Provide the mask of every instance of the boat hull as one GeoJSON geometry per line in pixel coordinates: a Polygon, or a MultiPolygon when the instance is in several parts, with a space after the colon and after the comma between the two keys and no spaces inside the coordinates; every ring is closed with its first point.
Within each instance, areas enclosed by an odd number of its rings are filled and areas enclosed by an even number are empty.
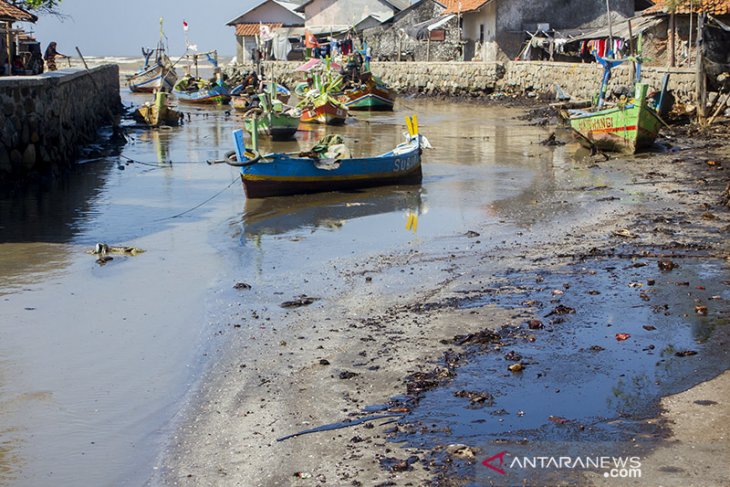
{"type": "Polygon", "coordinates": [[[156,64],[146,70],[128,76],[127,80],[130,91],[134,92],[151,93],[155,91],[171,91],[177,80],[177,76],[174,69],[166,68],[160,64],[156,64]],[[163,72],[166,75],[163,77],[163,72]]]}
{"type": "Polygon", "coordinates": [[[181,102],[193,104],[207,104],[222,105],[230,103],[231,97],[226,88],[219,86],[214,86],[212,88],[189,92],[188,91],[174,90],[173,93],[177,99],[181,102]]]}
{"type": "MultiPolygon", "coordinates": [[[[298,129],[299,123],[299,118],[290,116],[285,114],[276,114],[268,113],[258,118],[258,125],[257,132],[262,135],[267,135],[276,140],[287,140],[293,138],[298,129]]],[[[250,132],[253,130],[251,118],[246,118],[245,123],[246,129],[250,132]]]]}
{"type": "Polygon", "coordinates": [[[573,112],[569,119],[570,126],[578,135],[579,142],[586,147],[609,151],[633,154],[652,145],[658,134],[662,123],[655,111],[646,105],[643,93],[647,90],[643,88],[634,104],[621,107],[611,108],[594,112],[573,112]]]}
{"type": "Polygon", "coordinates": [[[241,168],[241,177],[247,198],[258,198],[356,189],[379,186],[420,184],[422,176],[420,147],[413,145],[411,150],[396,155],[392,152],[377,157],[344,159],[338,160],[336,166],[325,169],[318,167],[313,159],[295,157],[285,154],[274,154],[267,156],[260,162],[241,168]]]}
{"type": "Polygon", "coordinates": [[[350,92],[346,92],[343,96],[343,100],[348,108],[352,110],[371,111],[392,111],[395,103],[395,95],[391,90],[374,87],[367,87],[367,88],[350,92]]]}
{"type": "Polygon", "coordinates": [[[342,108],[330,102],[328,102],[318,107],[310,107],[302,109],[301,121],[307,123],[318,123],[330,125],[342,125],[345,123],[348,113],[347,108],[342,108]]]}

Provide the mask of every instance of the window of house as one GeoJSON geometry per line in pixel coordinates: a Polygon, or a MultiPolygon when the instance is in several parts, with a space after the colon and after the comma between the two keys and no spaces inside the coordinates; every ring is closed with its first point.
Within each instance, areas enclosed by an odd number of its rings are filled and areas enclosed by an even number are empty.
{"type": "Polygon", "coordinates": [[[445,30],[443,29],[435,29],[431,31],[430,32],[429,37],[431,41],[445,41],[445,30]]]}
{"type": "Polygon", "coordinates": [[[479,42],[482,43],[484,42],[484,24],[480,24],[479,27],[479,42]]]}

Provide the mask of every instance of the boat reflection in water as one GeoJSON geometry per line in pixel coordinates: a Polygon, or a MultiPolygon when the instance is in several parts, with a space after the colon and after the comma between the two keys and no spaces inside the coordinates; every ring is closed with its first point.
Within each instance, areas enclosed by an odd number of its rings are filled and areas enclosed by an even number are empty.
{"type": "Polygon", "coordinates": [[[242,243],[249,241],[257,242],[262,236],[283,235],[302,230],[339,229],[349,220],[381,214],[397,212],[408,212],[420,214],[423,206],[423,189],[418,185],[413,186],[386,187],[348,192],[333,192],[246,200],[243,220],[242,243]]]}

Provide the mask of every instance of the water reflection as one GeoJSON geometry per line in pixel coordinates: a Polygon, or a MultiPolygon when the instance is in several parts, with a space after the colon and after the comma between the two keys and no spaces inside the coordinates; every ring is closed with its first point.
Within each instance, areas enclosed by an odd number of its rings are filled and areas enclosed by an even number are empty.
{"type": "Polygon", "coordinates": [[[242,223],[242,239],[249,241],[257,241],[261,236],[286,234],[299,230],[307,230],[314,232],[319,229],[333,230],[341,228],[349,220],[386,213],[411,211],[420,215],[423,203],[423,191],[418,185],[409,187],[389,187],[350,192],[339,192],[287,197],[246,200],[242,223]]]}

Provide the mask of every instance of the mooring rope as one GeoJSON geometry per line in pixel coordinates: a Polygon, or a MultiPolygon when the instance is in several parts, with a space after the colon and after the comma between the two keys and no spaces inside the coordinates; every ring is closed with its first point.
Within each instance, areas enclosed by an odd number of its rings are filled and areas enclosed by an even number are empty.
{"type": "Polygon", "coordinates": [[[177,218],[189,213],[203,206],[217,197],[223,193],[227,190],[237,182],[239,181],[239,177],[235,177],[228,185],[218,192],[204,201],[193,207],[189,209],[175,215],[159,219],[152,221],[157,222],[177,218]]]}

